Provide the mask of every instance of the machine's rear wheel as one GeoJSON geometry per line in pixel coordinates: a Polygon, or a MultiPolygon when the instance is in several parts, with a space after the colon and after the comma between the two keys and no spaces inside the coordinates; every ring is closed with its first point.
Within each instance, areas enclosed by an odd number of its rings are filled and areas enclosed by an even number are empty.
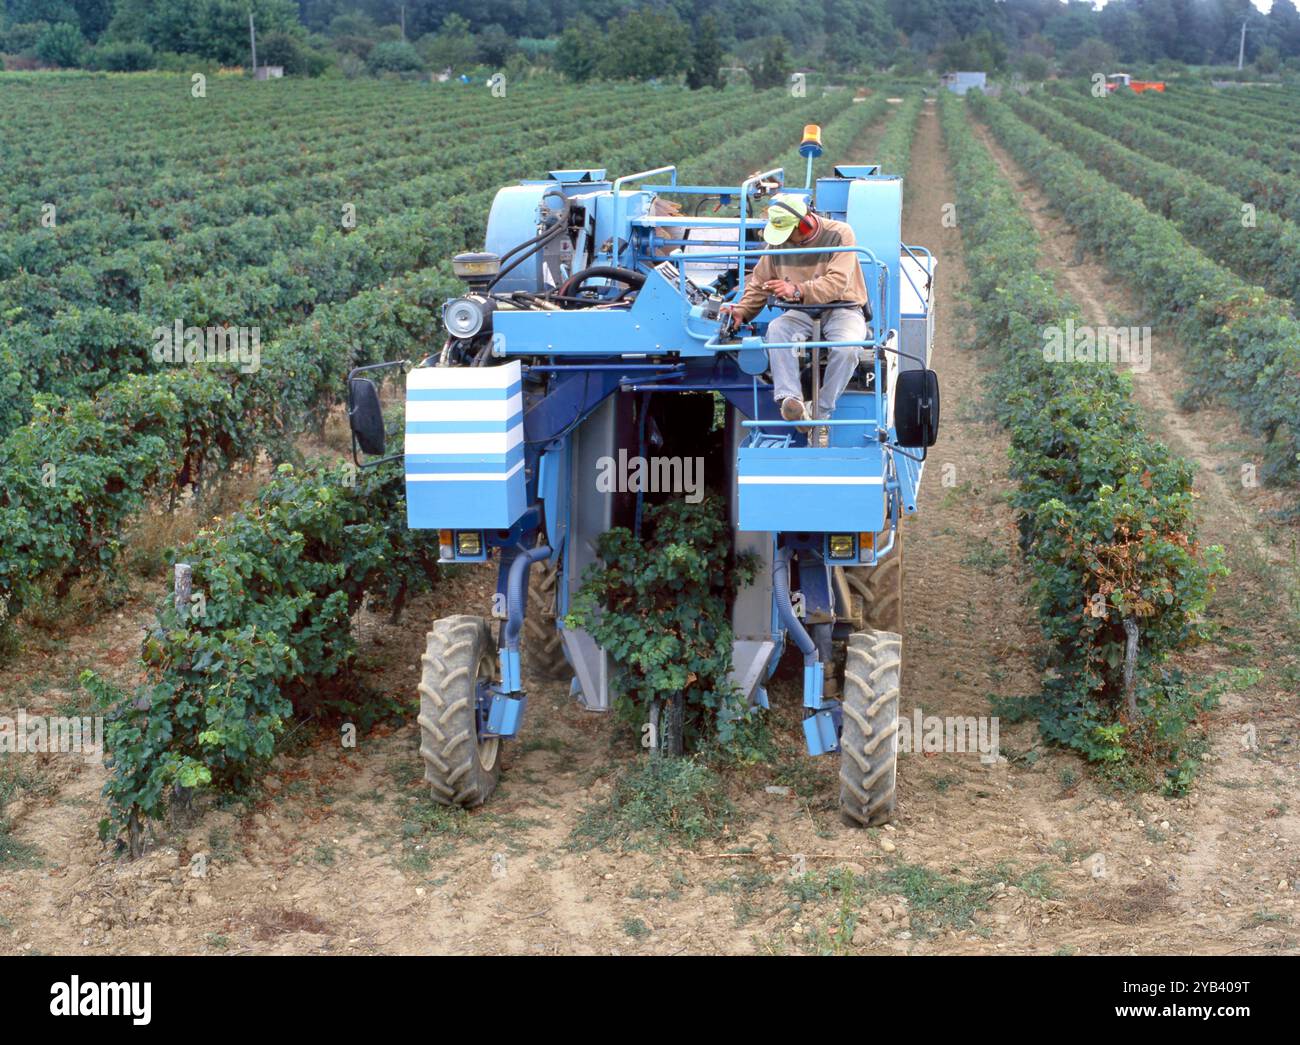
{"type": "Polygon", "coordinates": [[[421,731],[420,753],[433,799],[441,804],[472,807],[483,803],[496,788],[500,771],[500,739],[493,738],[480,742],[476,723],[477,682],[493,678],[497,670],[497,651],[486,619],[461,614],[436,621],[427,636],[425,653],[421,656],[420,709],[418,720],[421,731]]]}
{"type": "Polygon", "coordinates": [[[864,827],[877,826],[891,820],[895,805],[898,715],[902,640],[898,633],[885,631],[870,631],[849,636],[842,699],[843,723],[841,734],[840,801],[842,815],[849,824],[864,827]]]}
{"type": "Polygon", "coordinates": [[[559,630],[556,626],[558,605],[559,573],[558,566],[548,561],[536,563],[530,568],[528,595],[528,610],[523,623],[524,645],[524,659],[529,671],[548,679],[568,680],[573,673],[566,659],[559,630]]]}
{"type": "Polygon", "coordinates": [[[876,566],[865,568],[851,567],[845,568],[845,577],[853,600],[852,617],[855,624],[865,630],[891,631],[901,635],[903,616],[903,536],[901,526],[895,536],[895,545],[889,555],[876,566]]]}

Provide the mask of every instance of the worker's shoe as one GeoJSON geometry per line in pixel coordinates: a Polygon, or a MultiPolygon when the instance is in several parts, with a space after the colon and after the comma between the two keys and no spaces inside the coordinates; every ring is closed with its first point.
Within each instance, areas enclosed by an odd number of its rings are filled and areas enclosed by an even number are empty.
{"type": "MultiPolygon", "coordinates": [[[[806,403],[797,397],[787,397],[781,403],[781,414],[783,419],[787,421],[803,421],[812,419],[806,403]]],[[[797,425],[797,431],[808,437],[809,445],[812,445],[812,434],[815,430],[811,426],[805,425],[797,425]]]]}
{"type": "MultiPolygon", "coordinates": [[[[788,422],[801,421],[808,419],[808,412],[805,404],[799,397],[791,396],[784,399],[781,404],[781,417],[788,422]]],[[[801,427],[801,431],[806,430],[801,427]]]]}

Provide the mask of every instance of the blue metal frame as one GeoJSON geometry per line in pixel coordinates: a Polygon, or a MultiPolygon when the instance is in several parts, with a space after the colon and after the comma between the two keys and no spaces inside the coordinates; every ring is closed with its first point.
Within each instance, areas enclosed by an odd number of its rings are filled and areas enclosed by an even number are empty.
{"type": "MultiPolygon", "coordinates": [[[[858,223],[887,256],[867,244],[830,248],[750,246],[746,233],[759,226],[749,204],[770,185],[785,188],[782,167],[754,174],[738,185],[680,185],[675,164],[606,179],[604,170],[551,171],[550,179],[522,183],[499,194],[489,220],[488,249],[525,241],[535,233],[538,211],[549,196],[581,201],[588,207],[591,261],[634,268],[647,278],[629,309],[496,310],[493,356],[533,361],[524,366],[523,443],[526,511],[506,530],[483,528],[483,557],[500,548],[498,592],[511,603],[507,624],[516,637],[523,616],[518,585],[537,556],[571,563],[569,482],[573,433],[615,392],[713,391],[719,394],[744,417],[738,473],[747,458],[785,461],[792,470],[833,478],[857,467],[856,460],[878,477],[879,495],[848,500],[878,512],[878,528],[844,524],[770,532],[780,555],[799,554],[804,597],[817,615],[833,614],[830,567],[876,563],[892,552],[900,514],[913,510],[921,471],[886,422],[884,347],[899,327],[900,277],[928,301],[899,257],[923,255],[931,272],[930,252],[894,241],[899,216],[868,205],[871,193],[854,185],[879,183],[882,200],[901,200],[900,179],[883,176],[876,165],[839,165],[835,178],[812,179],[812,148],[808,148],[805,187],[787,190],[817,199],[821,213],[858,223]],[[714,322],[685,293],[688,265],[721,261],[736,277],[733,299],[743,294],[748,270],[762,258],[847,253],[858,256],[875,319],[866,341],[768,342],[757,336],[721,342],[714,322]],[[844,393],[834,417],[808,422],[783,422],[762,376],[770,351],[841,347],[874,348],[870,391],[844,393]],[[648,214],[650,203],[657,194],[716,197],[739,205],[737,218],[648,214]],[[659,229],[736,229],[737,242],[718,239],[700,252],[701,240],[659,235],[659,229]],[[828,559],[829,534],[849,532],[854,539],[852,560],[828,559]],[[810,425],[830,430],[829,448],[805,446],[793,429],[810,425]],[[654,272],[666,260],[676,265],[676,285],[654,272]],[[861,532],[887,535],[885,541],[858,541],[861,532]],[[676,356],[675,363],[651,363],[647,356],[676,356]],[[667,184],[646,180],[668,174],[667,184]]],[[[526,705],[516,639],[501,649],[501,679],[479,693],[480,736],[515,736],[526,705]]],[[[840,704],[824,699],[824,667],[801,625],[796,638],[805,654],[805,738],[811,754],[838,750],[840,704]]],[[[793,626],[787,591],[785,605],[774,595],[769,676],[793,626]]],[[[753,321],[761,334],[779,312],[766,307],[753,321]]],[[[559,612],[567,611],[567,591],[561,586],[559,612]]],[[[828,507],[826,522],[846,522],[828,507]]]]}

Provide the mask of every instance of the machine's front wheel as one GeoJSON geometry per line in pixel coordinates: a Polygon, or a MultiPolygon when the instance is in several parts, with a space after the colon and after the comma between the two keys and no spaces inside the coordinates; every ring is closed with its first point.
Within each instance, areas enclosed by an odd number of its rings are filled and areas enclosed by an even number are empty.
{"type": "Polygon", "coordinates": [[[897,741],[902,638],[897,632],[869,631],[850,635],[848,642],[842,700],[843,722],[841,735],[840,806],[846,822],[861,827],[877,826],[891,820],[895,805],[897,741]]]}
{"type": "Polygon", "coordinates": [[[477,683],[493,678],[497,669],[497,651],[486,619],[460,614],[436,621],[427,636],[419,686],[420,706],[418,721],[421,732],[420,753],[433,799],[441,804],[472,807],[483,803],[496,788],[500,771],[500,740],[496,737],[480,741],[477,726],[477,683]]]}
{"type": "Polygon", "coordinates": [[[845,567],[845,576],[853,601],[851,620],[862,628],[901,633],[903,616],[903,542],[901,526],[895,536],[895,546],[889,555],[874,567],[845,567]]]}
{"type": "Polygon", "coordinates": [[[558,596],[560,579],[558,567],[548,560],[532,565],[530,572],[528,594],[528,611],[524,619],[524,658],[529,671],[548,679],[568,680],[574,673],[566,658],[560,633],[556,625],[558,612],[558,596]]]}

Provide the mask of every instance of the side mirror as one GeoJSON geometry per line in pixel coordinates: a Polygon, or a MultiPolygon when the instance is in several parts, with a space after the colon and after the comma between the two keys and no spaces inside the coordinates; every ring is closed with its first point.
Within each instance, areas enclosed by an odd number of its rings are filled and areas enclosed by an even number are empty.
{"type": "Polygon", "coordinates": [[[902,371],[896,376],[893,419],[899,446],[928,448],[936,443],[940,413],[940,400],[937,374],[931,369],[902,371]]]}
{"type": "Polygon", "coordinates": [[[349,423],[354,437],[363,452],[369,455],[383,455],[385,448],[385,426],[377,386],[368,378],[359,377],[350,379],[348,389],[348,405],[349,423]]]}

